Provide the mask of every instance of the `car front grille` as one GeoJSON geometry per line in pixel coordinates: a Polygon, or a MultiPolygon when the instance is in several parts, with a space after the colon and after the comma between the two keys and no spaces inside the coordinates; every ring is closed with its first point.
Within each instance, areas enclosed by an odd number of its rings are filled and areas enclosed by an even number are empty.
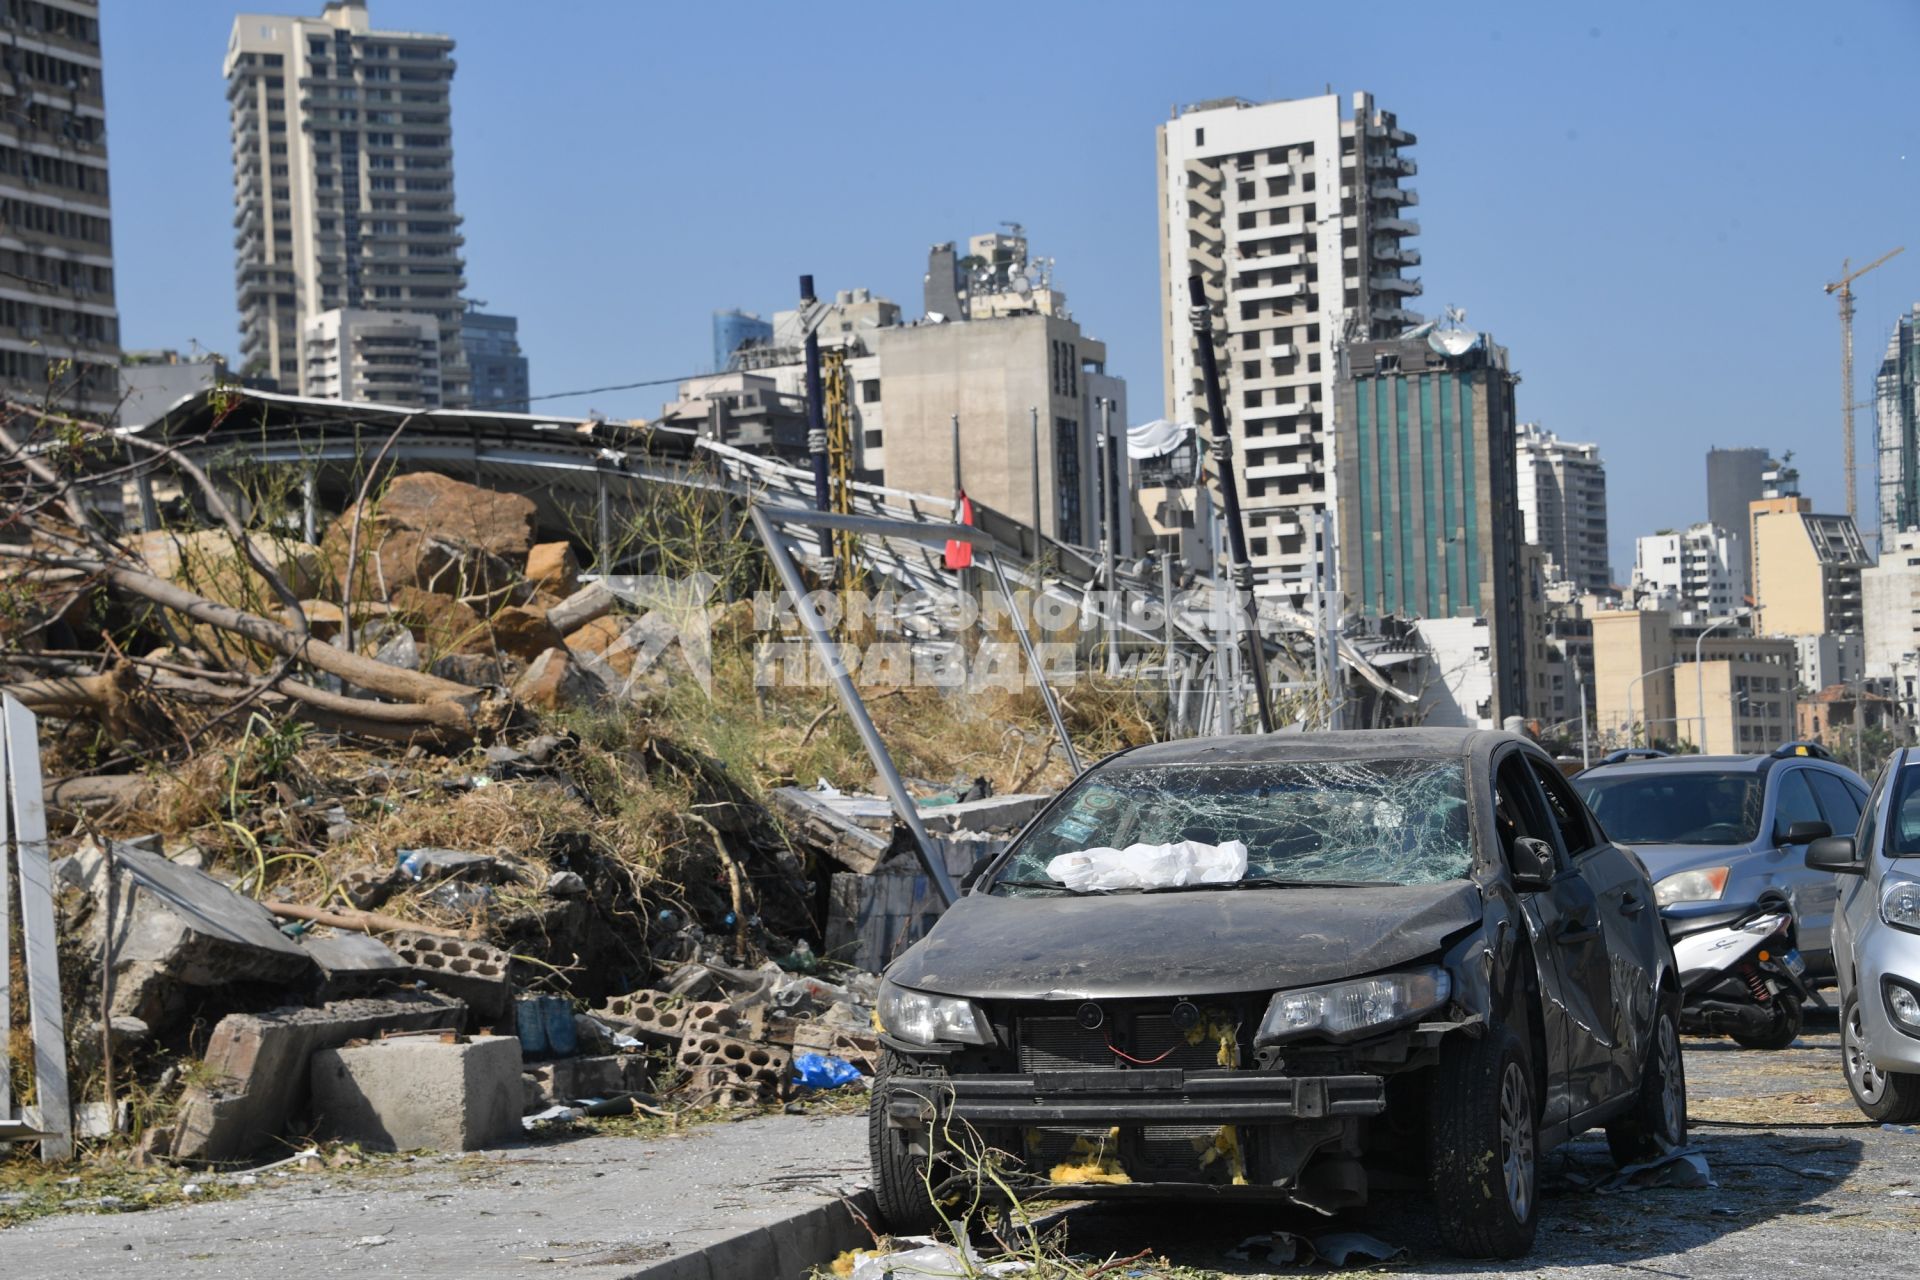
{"type": "Polygon", "coordinates": [[[1220,1067],[1218,1039],[1202,1036],[1196,1044],[1173,1023],[1169,1007],[1111,1011],[1102,1027],[1090,1031],[1081,1027],[1074,1016],[1021,1016],[1016,1019],[1017,1060],[1020,1070],[1123,1069],[1133,1066],[1115,1050],[1156,1067],[1206,1070],[1220,1067]]]}

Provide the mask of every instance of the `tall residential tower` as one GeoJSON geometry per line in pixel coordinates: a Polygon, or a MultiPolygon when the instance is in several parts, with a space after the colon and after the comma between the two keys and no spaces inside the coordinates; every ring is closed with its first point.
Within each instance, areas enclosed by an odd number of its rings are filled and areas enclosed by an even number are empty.
{"type": "Polygon", "coordinates": [[[0,389],[8,397],[97,418],[114,413],[117,405],[119,337],[115,297],[98,4],[79,0],[49,0],[28,4],[1,4],[0,83],[0,273],[0,389]]]}
{"type": "Polygon", "coordinates": [[[225,62],[235,170],[236,284],[241,315],[243,366],[275,378],[282,390],[307,389],[304,328],[323,313],[341,309],[424,313],[439,327],[442,398],[452,407],[470,400],[462,341],[463,239],[454,202],[449,91],[455,67],[450,36],[371,29],[365,0],[329,0],[318,19],[242,14],[234,22],[225,62]]]}
{"type": "Polygon", "coordinates": [[[1894,545],[1901,533],[1920,529],[1920,350],[1916,346],[1916,323],[1920,321],[1920,302],[1896,323],[1875,381],[1876,413],[1878,540],[1882,548],[1894,545]]]}
{"type": "Polygon", "coordinates": [[[1560,578],[1585,591],[1604,591],[1612,584],[1608,556],[1608,529],[1605,468],[1596,444],[1567,442],[1535,424],[1521,424],[1517,437],[1518,498],[1527,541],[1543,548],[1560,578]]]}
{"type": "Polygon", "coordinates": [[[1157,133],[1166,417],[1209,430],[1189,309],[1188,277],[1201,272],[1220,339],[1219,361],[1254,569],[1263,594],[1299,596],[1316,576],[1320,559],[1314,515],[1338,501],[1332,434],[1338,343],[1392,338],[1422,318],[1405,308],[1422,285],[1401,271],[1421,258],[1406,242],[1419,228],[1407,213],[1418,195],[1400,184],[1417,166],[1401,152],[1417,141],[1364,93],[1255,104],[1231,98],[1180,109],[1157,133]]]}

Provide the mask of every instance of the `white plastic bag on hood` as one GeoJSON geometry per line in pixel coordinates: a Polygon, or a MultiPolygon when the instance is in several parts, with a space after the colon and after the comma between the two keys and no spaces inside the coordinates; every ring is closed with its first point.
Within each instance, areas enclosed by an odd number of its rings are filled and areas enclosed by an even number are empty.
{"type": "Polygon", "coordinates": [[[1099,847],[1057,855],[1047,864],[1048,877],[1075,891],[1160,888],[1239,881],[1247,871],[1249,852],[1245,843],[1234,839],[1217,845],[1191,840],[1168,844],[1135,844],[1122,849],[1099,847]]]}

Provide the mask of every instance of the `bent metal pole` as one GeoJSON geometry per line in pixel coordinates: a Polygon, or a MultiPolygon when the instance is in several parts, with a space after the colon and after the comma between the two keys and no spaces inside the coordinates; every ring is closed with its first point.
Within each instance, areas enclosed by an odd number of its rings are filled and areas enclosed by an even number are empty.
{"type": "MultiPolygon", "coordinates": [[[[877,770],[897,814],[911,834],[924,871],[945,907],[957,901],[958,892],[946,867],[940,849],[935,846],[850,675],[786,547],[759,503],[748,503],[749,516],[784,587],[792,599],[793,608],[824,661],[846,711],[877,770]]],[[[823,536],[831,537],[829,528],[822,528],[823,536]]]]}
{"type": "Polygon", "coordinates": [[[1249,672],[1256,692],[1259,721],[1263,733],[1274,732],[1274,720],[1264,658],[1264,643],[1259,627],[1252,572],[1240,510],[1232,453],[1232,442],[1225,414],[1214,343],[1211,311],[1205,295],[1203,277],[1196,272],[1189,277],[1191,327],[1196,337],[1211,433],[1210,447],[1215,463],[1228,533],[1233,581],[1240,594],[1247,624],[1249,672]]]}

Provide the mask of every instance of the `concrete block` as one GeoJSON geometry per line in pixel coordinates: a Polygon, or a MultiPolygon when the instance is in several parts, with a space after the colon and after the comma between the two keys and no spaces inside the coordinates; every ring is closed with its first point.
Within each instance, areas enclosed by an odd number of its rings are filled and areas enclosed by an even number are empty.
{"type": "Polygon", "coordinates": [[[360,1046],[321,1051],[313,1056],[311,1071],[316,1120],[323,1135],[386,1150],[468,1151],[495,1145],[520,1135],[523,1094],[519,1041],[513,1036],[487,1036],[451,1043],[435,1038],[390,1039],[360,1046]]]}
{"type": "Polygon", "coordinates": [[[650,1065],[644,1054],[616,1054],[563,1059],[527,1066],[523,1070],[526,1094],[523,1106],[528,1114],[554,1105],[590,1098],[602,1098],[620,1094],[650,1092],[652,1083],[650,1065]]]}
{"type": "Polygon", "coordinates": [[[388,998],[340,1001],[316,1008],[289,1007],[258,1014],[231,1014],[215,1026],[203,1063],[212,1081],[186,1091],[174,1126],[173,1157],[192,1163],[242,1159],[280,1136],[294,1117],[303,1113],[308,1099],[308,1060],[314,1052],[387,1031],[458,1029],[467,1015],[463,1003],[435,993],[404,992],[388,998]]]}
{"type": "Polygon", "coordinates": [[[511,999],[510,957],[506,953],[487,944],[425,933],[405,932],[388,935],[387,942],[416,975],[438,989],[463,1000],[472,1010],[480,1027],[505,1027],[511,999]]]}
{"type": "Polygon", "coordinates": [[[346,933],[330,937],[304,939],[304,945],[319,972],[318,993],[322,1000],[339,1000],[375,991],[385,982],[406,982],[413,978],[412,969],[393,950],[377,939],[361,934],[346,933]]]}
{"type": "Polygon", "coordinates": [[[130,843],[115,842],[111,845],[117,881],[114,920],[106,921],[104,856],[98,848],[80,852],[62,868],[62,876],[90,894],[97,904],[86,936],[93,953],[101,954],[109,927],[114,941],[114,995],[111,1014],[136,1017],[158,1030],[188,1005],[187,989],[205,990],[235,983],[295,984],[311,974],[309,953],[279,931],[277,921],[264,907],[205,874],[130,843]]]}
{"type": "Polygon", "coordinates": [[[1050,793],[997,796],[945,805],[918,808],[922,822],[929,832],[947,834],[967,832],[1007,834],[1017,832],[1054,797],[1050,793]]]}
{"type": "Polygon", "coordinates": [[[777,1094],[784,1081],[792,1057],[786,1051],[770,1046],[713,1034],[691,1034],[684,1038],[675,1062],[690,1072],[707,1069],[709,1076],[728,1075],[758,1093],[777,1094]]]}
{"type": "Polygon", "coordinates": [[[714,1001],[683,1002],[661,991],[646,989],[606,1000],[590,1010],[591,1015],[621,1026],[643,1041],[657,1046],[676,1047],[688,1033],[724,1034],[740,1027],[740,1018],[730,1006],[714,1001]]]}

